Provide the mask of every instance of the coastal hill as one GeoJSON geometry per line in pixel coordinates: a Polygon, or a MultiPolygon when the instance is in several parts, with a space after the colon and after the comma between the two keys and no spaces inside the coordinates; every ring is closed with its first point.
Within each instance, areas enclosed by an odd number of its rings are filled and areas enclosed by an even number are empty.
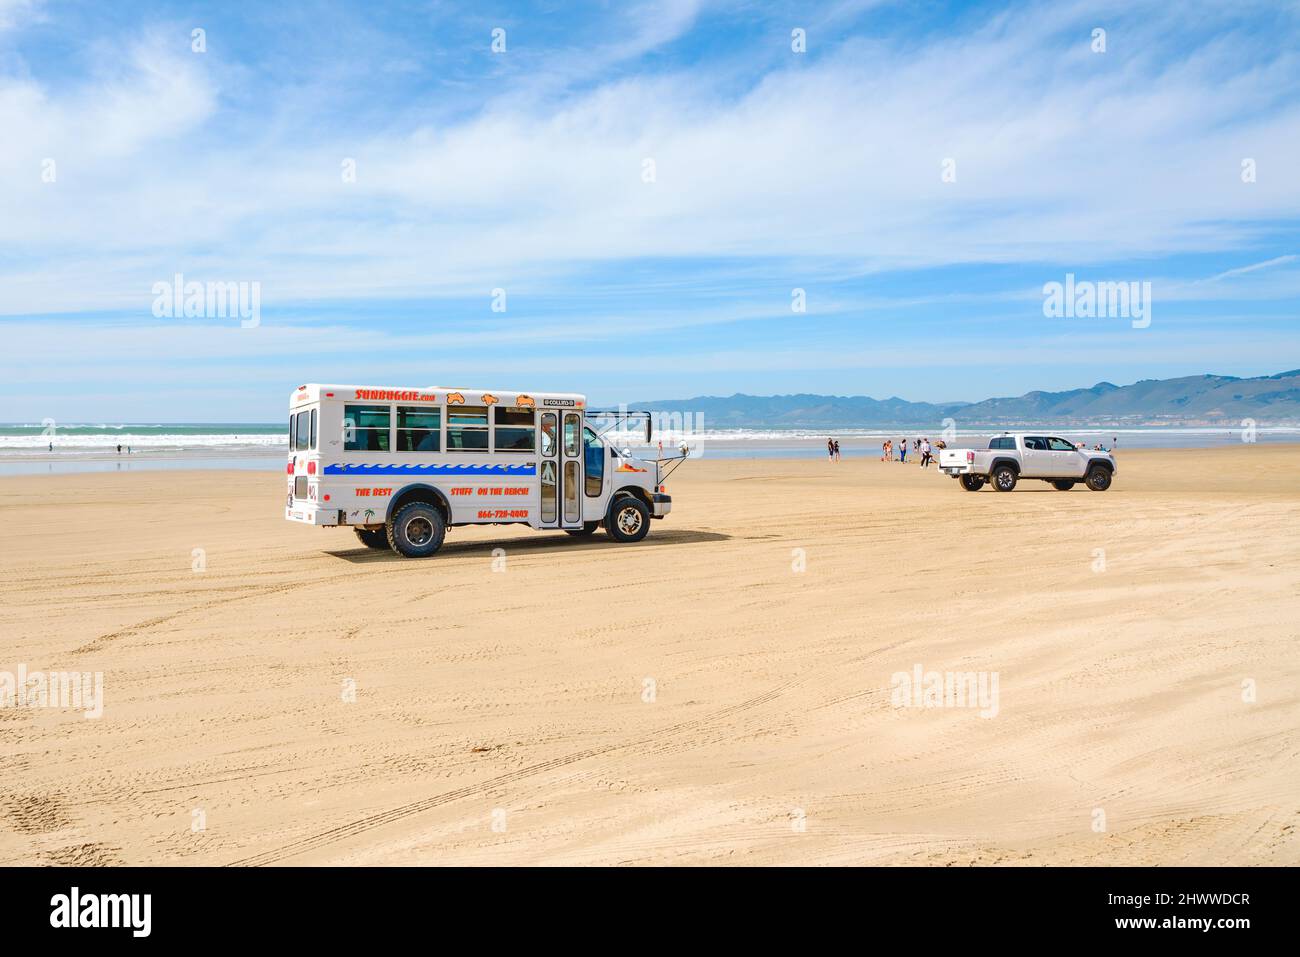
{"type": "Polygon", "coordinates": [[[1039,424],[1119,426],[1240,426],[1243,419],[1252,419],[1259,425],[1300,424],[1300,369],[1252,379],[1212,375],[1141,381],[1121,387],[1105,381],[1088,388],[1057,392],[1035,391],[1016,397],[989,398],[975,403],[941,403],[911,402],[895,397],[880,400],[865,396],[840,396],[809,394],[758,396],[742,394],[634,403],[631,408],[702,415],[705,428],[835,428],[936,424],[951,416],[962,428],[1034,423],[1039,424]]]}

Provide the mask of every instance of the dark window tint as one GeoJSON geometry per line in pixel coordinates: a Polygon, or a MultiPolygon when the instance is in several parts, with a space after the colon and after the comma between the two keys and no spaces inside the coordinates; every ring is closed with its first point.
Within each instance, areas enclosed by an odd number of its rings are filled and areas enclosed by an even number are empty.
{"type": "Polygon", "coordinates": [[[999,437],[991,440],[989,446],[990,450],[1006,450],[1015,448],[1014,438],[1008,437],[999,437]]]}
{"type": "Polygon", "coordinates": [[[494,442],[496,451],[511,451],[532,452],[536,450],[536,441],[534,421],[534,413],[527,410],[514,410],[497,407],[494,412],[495,425],[494,442]]]}
{"type": "Polygon", "coordinates": [[[397,407],[397,428],[396,447],[397,451],[439,452],[441,448],[441,410],[437,408],[417,407],[397,407]]]}
{"type": "Polygon", "coordinates": [[[390,408],[385,406],[345,405],[343,426],[345,451],[389,451],[389,441],[390,408]]]}
{"type": "Polygon", "coordinates": [[[586,494],[590,497],[598,497],[602,491],[605,462],[605,452],[604,445],[591,429],[585,427],[583,431],[585,448],[585,482],[586,494]]]}
{"type": "Polygon", "coordinates": [[[1041,437],[1025,437],[1024,442],[1026,450],[1043,451],[1047,450],[1047,443],[1045,438],[1041,437]]]}
{"type": "Polygon", "coordinates": [[[488,451],[488,406],[449,406],[447,410],[448,423],[447,432],[447,451],[488,451]]]}
{"type": "Polygon", "coordinates": [[[310,448],[315,451],[318,447],[317,442],[317,432],[318,410],[314,409],[310,413],[310,448]]]}

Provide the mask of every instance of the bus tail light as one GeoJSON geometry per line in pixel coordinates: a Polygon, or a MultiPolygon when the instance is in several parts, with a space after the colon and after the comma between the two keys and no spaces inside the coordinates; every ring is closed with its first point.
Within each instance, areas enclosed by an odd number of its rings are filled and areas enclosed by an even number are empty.
{"type": "Polygon", "coordinates": [[[316,461],[309,461],[307,464],[307,472],[310,476],[316,474],[316,461]]]}

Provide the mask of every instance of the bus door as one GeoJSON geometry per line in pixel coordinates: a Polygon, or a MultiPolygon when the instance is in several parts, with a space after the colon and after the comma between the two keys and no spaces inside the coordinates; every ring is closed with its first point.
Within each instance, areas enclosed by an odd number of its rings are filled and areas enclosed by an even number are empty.
{"type": "Polygon", "coordinates": [[[539,459],[539,528],[582,528],[583,468],[582,417],[579,412],[541,412],[539,459]]]}
{"type": "Polygon", "coordinates": [[[561,478],[562,528],[579,528],[583,526],[583,513],[584,472],[585,468],[582,415],[578,412],[565,412],[563,416],[562,439],[562,452],[563,470],[561,478]]]}

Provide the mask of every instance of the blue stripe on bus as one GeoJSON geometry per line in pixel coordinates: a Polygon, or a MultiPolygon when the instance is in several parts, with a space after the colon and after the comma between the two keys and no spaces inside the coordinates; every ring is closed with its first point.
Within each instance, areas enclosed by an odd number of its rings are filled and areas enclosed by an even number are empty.
{"type": "Polygon", "coordinates": [[[447,475],[458,476],[481,475],[508,476],[531,476],[536,474],[536,465],[479,464],[447,465],[436,464],[398,465],[380,464],[376,465],[360,464],[344,464],[340,465],[326,465],[323,470],[323,475],[447,475]]]}

